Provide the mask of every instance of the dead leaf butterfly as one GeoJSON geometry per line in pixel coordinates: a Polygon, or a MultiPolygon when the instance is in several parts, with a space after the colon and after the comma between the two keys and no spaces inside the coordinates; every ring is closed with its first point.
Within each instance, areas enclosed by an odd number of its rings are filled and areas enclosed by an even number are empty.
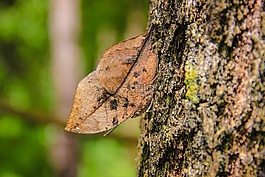
{"type": "Polygon", "coordinates": [[[150,39],[150,31],[134,38],[117,43],[106,50],[102,56],[95,71],[86,76],[78,85],[74,101],[67,124],[65,129],[74,133],[91,134],[97,133],[109,130],[114,128],[121,123],[128,119],[137,115],[148,106],[153,93],[152,82],[156,73],[157,63],[157,59],[156,55],[153,51],[150,39]]]}

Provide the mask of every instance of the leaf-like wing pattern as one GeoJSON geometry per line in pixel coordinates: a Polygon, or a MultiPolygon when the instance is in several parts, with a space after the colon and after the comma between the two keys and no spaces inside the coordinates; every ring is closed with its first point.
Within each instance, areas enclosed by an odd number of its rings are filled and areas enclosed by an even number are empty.
{"type": "Polygon", "coordinates": [[[142,34],[134,38],[124,41],[118,43],[112,46],[104,52],[104,53],[100,60],[96,70],[97,74],[97,75],[102,86],[105,90],[112,94],[114,94],[123,82],[129,71],[136,61],[139,56],[139,52],[141,49],[145,40],[146,34],[142,34]]]}
{"type": "Polygon", "coordinates": [[[146,33],[133,38],[116,44],[106,50],[102,57],[96,70],[84,78],[79,84],[77,89],[73,106],[65,129],[72,132],[79,133],[90,134],[97,133],[111,129],[115,127],[124,121],[138,114],[147,107],[153,93],[152,83],[156,73],[157,63],[156,55],[152,50],[152,46],[147,34],[146,33]]]}

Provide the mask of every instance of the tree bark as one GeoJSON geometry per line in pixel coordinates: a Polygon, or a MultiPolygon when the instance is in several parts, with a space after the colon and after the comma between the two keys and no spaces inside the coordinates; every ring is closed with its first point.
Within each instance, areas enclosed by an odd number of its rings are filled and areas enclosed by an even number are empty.
{"type": "Polygon", "coordinates": [[[260,0],[242,1],[233,0],[213,1],[203,1],[151,0],[150,5],[150,23],[156,26],[153,33],[153,47],[159,58],[159,63],[151,108],[144,116],[141,123],[141,135],[138,146],[138,176],[261,176],[265,176],[265,98],[265,58],[264,54],[265,48],[264,37],[265,33],[264,2],[260,0]]]}

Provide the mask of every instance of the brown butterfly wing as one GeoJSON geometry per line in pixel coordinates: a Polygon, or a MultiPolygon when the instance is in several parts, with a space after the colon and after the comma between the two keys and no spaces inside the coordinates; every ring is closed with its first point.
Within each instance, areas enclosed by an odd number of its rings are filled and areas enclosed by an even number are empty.
{"type": "Polygon", "coordinates": [[[152,83],[156,73],[157,64],[157,60],[156,55],[152,50],[151,47],[152,47],[150,42],[148,42],[145,47],[135,65],[131,71],[128,75],[122,87],[118,90],[117,95],[128,99],[128,105],[129,107],[127,111],[130,117],[131,117],[136,113],[141,111],[150,101],[151,97],[153,93],[153,88],[152,83]],[[131,108],[135,107],[137,112],[136,112],[134,111],[136,110],[131,108]]]}
{"type": "Polygon", "coordinates": [[[76,131],[79,130],[78,126],[85,120],[90,118],[88,117],[96,111],[105,101],[109,96],[108,94],[100,85],[96,75],[95,71],[87,75],[83,80],[82,79],[78,85],[76,92],[74,101],[70,114],[65,130],[76,132],[76,131]]]}
{"type": "Polygon", "coordinates": [[[147,42],[142,50],[138,48],[137,52],[129,50],[130,45],[138,46],[143,43],[144,37],[146,33],[123,43],[121,42],[108,49],[108,60],[103,56],[97,69],[97,70],[88,75],[79,83],[76,94],[73,106],[67,123],[66,130],[78,133],[83,133],[90,134],[97,133],[108,130],[115,127],[127,119],[132,117],[144,108],[150,101],[153,90],[152,85],[151,85],[156,73],[157,59],[155,54],[151,48],[151,43],[147,42]],[[116,55],[120,50],[124,50],[125,56],[133,58],[136,57],[134,63],[129,67],[124,67],[124,62],[121,57],[116,63],[112,55],[116,55]],[[103,65],[109,66],[111,70],[105,71],[103,65]],[[115,68],[123,68],[119,72],[115,73],[115,68]],[[121,48],[117,51],[117,45],[121,48]]]}
{"type": "Polygon", "coordinates": [[[112,94],[114,94],[118,88],[122,83],[124,80],[130,69],[136,61],[140,50],[143,45],[146,35],[147,34],[143,34],[131,39],[120,42],[114,45],[105,51],[100,60],[96,70],[97,74],[97,75],[102,86],[106,91],[112,94]]]}
{"type": "Polygon", "coordinates": [[[126,99],[123,98],[118,96],[111,96],[92,114],[80,124],[78,125],[78,129],[74,131],[77,133],[82,133],[86,134],[97,133],[105,131],[115,127],[127,119],[126,112],[127,107],[122,106],[127,103],[126,99]]]}

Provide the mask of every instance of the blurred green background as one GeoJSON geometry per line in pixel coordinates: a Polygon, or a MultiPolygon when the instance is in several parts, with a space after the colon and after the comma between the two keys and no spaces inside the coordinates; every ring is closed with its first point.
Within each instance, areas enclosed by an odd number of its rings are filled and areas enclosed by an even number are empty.
{"type": "MultiPolygon", "coordinates": [[[[51,9],[54,4],[52,0],[48,1],[36,0],[0,0],[0,7],[0,177],[33,177],[68,176],[67,174],[60,175],[53,159],[54,141],[58,141],[57,133],[64,129],[63,125],[68,117],[63,117],[61,122],[55,119],[58,106],[56,102],[57,93],[55,92],[51,56],[52,51],[49,21],[51,9]]],[[[80,50],[81,70],[80,79],[90,72],[95,69],[98,60],[105,49],[116,42],[144,32],[146,27],[148,10],[148,0],[84,0],[79,4],[80,30],[77,44],[80,50]]],[[[136,162],[137,138],[139,134],[137,120],[129,120],[123,124],[108,137],[100,135],[74,135],[77,145],[78,160],[76,164],[78,177],[129,177],[136,176],[136,162]]]]}

